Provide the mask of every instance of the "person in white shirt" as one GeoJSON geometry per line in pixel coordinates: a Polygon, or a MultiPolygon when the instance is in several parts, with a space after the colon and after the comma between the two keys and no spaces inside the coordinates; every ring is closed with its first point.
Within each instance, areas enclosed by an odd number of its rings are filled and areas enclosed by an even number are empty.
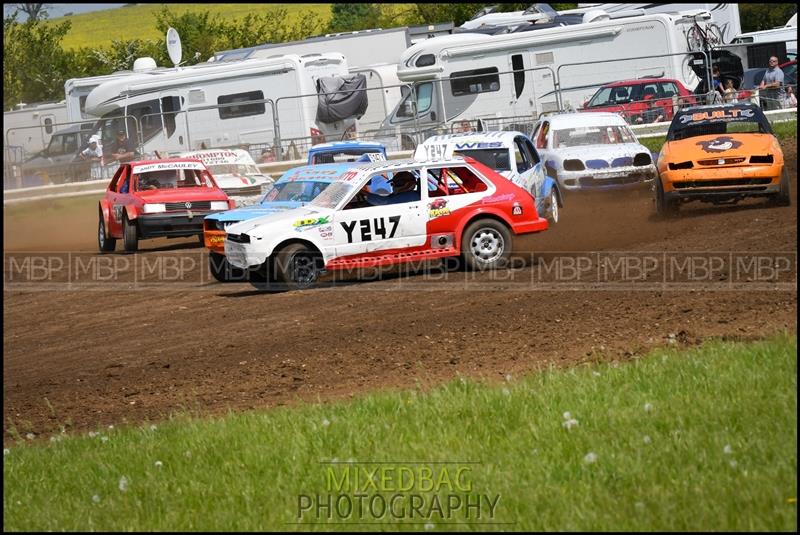
{"type": "Polygon", "coordinates": [[[98,137],[95,135],[90,138],[88,147],[79,153],[82,160],[91,162],[90,172],[92,179],[102,179],[102,160],[103,154],[102,149],[99,143],[98,137]]]}

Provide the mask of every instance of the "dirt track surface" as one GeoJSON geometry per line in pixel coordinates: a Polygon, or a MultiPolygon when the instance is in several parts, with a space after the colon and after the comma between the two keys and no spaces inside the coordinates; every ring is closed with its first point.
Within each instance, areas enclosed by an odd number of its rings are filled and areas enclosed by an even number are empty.
{"type": "MultiPolygon", "coordinates": [[[[795,140],[783,145],[792,183],[792,207],[768,208],[763,200],[749,200],[736,206],[684,205],[680,219],[665,221],[653,217],[652,201],[644,197],[611,195],[569,198],[556,229],[515,242],[518,251],[546,251],[541,261],[504,275],[462,273],[396,275],[335,287],[283,293],[259,293],[246,283],[224,284],[209,282],[205,265],[200,264],[182,284],[136,287],[125,282],[88,289],[41,289],[35,285],[7,287],[4,296],[4,442],[12,421],[19,433],[47,434],[60,428],[83,429],[114,423],[162,419],[174,410],[216,414],[227,410],[342,398],[373,390],[434,385],[461,375],[501,380],[509,373],[515,376],[552,364],[566,366],[590,361],[634,358],[661,344],[693,344],[709,337],[754,339],[786,329],[796,333],[796,265],[797,213],[796,144],[795,140]],[[779,284],[766,284],[725,269],[713,281],[673,287],[638,284],[616,271],[597,284],[567,284],[555,273],[541,270],[551,259],[586,256],[594,262],[588,272],[597,273],[601,259],[625,253],[635,256],[710,253],[752,256],[773,253],[795,260],[779,284]]],[[[27,241],[16,231],[8,250],[94,251],[96,220],[94,206],[88,206],[85,215],[70,222],[45,222],[71,241],[44,243],[39,234],[27,241]]],[[[145,241],[135,260],[150,261],[176,253],[201,258],[194,241],[145,241]]],[[[659,272],[644,282],[658,282],[659,272]]]]}

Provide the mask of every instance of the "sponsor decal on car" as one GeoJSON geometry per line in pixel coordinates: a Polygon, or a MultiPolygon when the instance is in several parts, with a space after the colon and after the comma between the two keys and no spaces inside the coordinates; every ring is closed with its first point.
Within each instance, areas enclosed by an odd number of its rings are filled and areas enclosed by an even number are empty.
{"type": "Polygon", "coordinates": [[[711,153],[716,152],[723,152],[740,147],[744,143],[728,136],[723,136],[710,140],[697,142],[696,145],[701,146],[703,151],[711,153]]]}
{"type": "Polygon", "coordinates": [[[138,174],[161,170],[175,170],[182,169],[205,170],[205,166],[200,162],[162,162],[158,163],[154,163],[134,166],[132,170],[133,174],[138,174]]]}
{"type": "Polygon", "coordinates": [[[340,224],[344,230],[347,236],[347,242],[352,243],[355,241],[371,241],[375,239],[392,239],[395,235],[402,216],[397,215],[386,218],[371,218],[346,222],[342,221],[340,224]],[[355,229],[358,225],[358,230],[355,229]]]}
{"type": "Polygon", "coordinates": [[[296,231],[304,231],[317,226],[330,223],[330,216],[325,216],[317,218],[308,218],[296,221],[292,224],[296,231]]]}
{"type": "Polygon", "coordinates": [[[447,200],[441,198],[435,200],[428,204],[429,212],[429,217],[432,219],[446,215],[451,214],[450,210],[447,206],[447,200]]]}
{"type": "Polygon", "coordinates": [[[723,110],[725,109],[697,112],[691,114],[681,115],[680,120],[681,124],[685,124],[695,122],[701,122],[711,120],[738,120],[748,118],[752,118],[754,115],[754,111],[750,109],[739,109],[733,108],[735,109],[723,110]]]}

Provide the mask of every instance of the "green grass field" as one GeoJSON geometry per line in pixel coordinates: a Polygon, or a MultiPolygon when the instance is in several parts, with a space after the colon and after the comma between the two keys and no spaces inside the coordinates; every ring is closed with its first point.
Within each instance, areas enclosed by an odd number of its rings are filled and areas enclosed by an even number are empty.
{"type": "Polygon", "coordinates": [[[397,494],[405,497],[393,510],[404,529],[604,530],[795,530],[797,523],[797,387],[796,334],[753,343],[711,342],[688,351],[665,349],[635,361],[548,371],[494,385],[458,380],[434,390],[374,393],[348,402],[233,414],[219,419],[174,418],[154,426],[103,428],[84,436],[55,438],[49,443],[27,444],[21,437],[4,451],[4,530],[223,530],[376,529],[374,522],[390,522],[377,507],[359,516],[352,510],[349,521],[337,520],[345,513],[309,507],[332,494],[343,503],[357,498],[360,489],[372,500],[397,494]],[[469,525],[463,508],[446,518],[430,508],[435,495],[453,507],[484,495],[496,508],[483,507],[480,522],[473,507],[469,525]],[[346,468],[373,471],[376,479],[364,478],[340,492],[346,468]],[[426,507],[407,509],[411,494],[418,494],[426,507]],[[427,481],[437,481],[438,488],[431,492],[427,481]]]}
{"type": "Polygon", "coordinates": [[[287,10],[289,18],[287,24],[293,24],[295,20],[310,13],[318,15],[323,23],[327,23],[331,18],[330,4],[212,4],[144,4],[50,19],[54,24],[69,20],[73,24],[62,44],[66,50],[83,47],[103,47],[111,44],[112,40],[149,39],[163,38],[156,29],[154,14],[160,11],[162,5],[167,5],[173,13],[179,14],[190,11],[209,11],[212,16],[219,15],[226,20],[241,19],[250,14],[260,14],[282,8],[287,10]]]}

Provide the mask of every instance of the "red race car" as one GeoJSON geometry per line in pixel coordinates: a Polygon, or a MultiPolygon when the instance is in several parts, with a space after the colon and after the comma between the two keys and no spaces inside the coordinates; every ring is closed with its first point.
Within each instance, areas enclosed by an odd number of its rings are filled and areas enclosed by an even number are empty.
{"type": "Polygon", "coordinates": [[[98,245],[101,252],[109,252],[115,249],[117,239],[122,239],[125,251],[132,252],[138,250],[138,240],[156,237],[180,237],[199,236],[202,244],[203,234],[203,219],[208,214],[234,208],[234,204],[218,186],[210,173],[201,161],[192,159],[172,159],[168,160],[138,161],[122,164],[115,174],[108,187],[104,197],[99,203],[98,245]]]}

